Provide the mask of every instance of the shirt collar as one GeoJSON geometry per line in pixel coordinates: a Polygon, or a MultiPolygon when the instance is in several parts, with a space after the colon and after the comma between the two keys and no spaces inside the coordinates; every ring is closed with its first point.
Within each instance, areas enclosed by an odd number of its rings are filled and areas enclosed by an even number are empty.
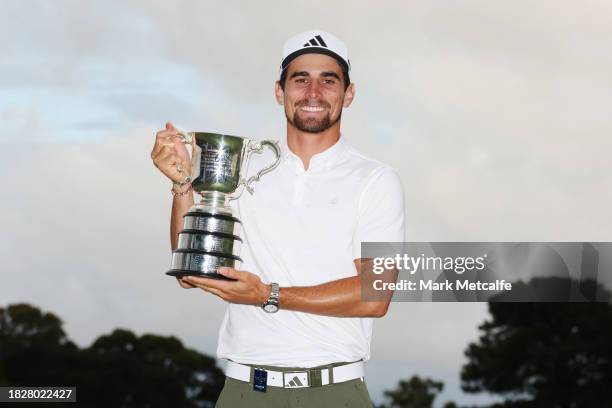
{"type": "MultiPolygon", "coordinates": [[[[314,171],[320,169],[328,169],[330,168],[341,159],[348,147],[348,144],[345,137],[344,138],[341,134],[338,141],[333,145],[322,152],[316,154],[311,158],[308,171],[314,171]]],[[[288,147],[286,139],[284,139],[281,147],[284,163],[294,166],[299,171],[304,172],[302,160],[288,147]]]]}

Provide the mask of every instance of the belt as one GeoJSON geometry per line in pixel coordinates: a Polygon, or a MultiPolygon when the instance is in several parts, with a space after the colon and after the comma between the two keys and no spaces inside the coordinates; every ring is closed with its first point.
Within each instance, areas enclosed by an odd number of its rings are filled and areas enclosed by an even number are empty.
{"type": "Polygon", "coordinates": [[[364,374],[364,363],[360,361],[337,366],[330,365],[322,368],[305,368],[301,370],[275,371],[237,363],[229,360],[225,369],[225,375],[238,380],[252,383],[256,370],[266,371],[267,375],[266,385],[270,386],[288,388],[318,387],[330,384],[339,383],[359,378],[363,380],[364,374]]]}

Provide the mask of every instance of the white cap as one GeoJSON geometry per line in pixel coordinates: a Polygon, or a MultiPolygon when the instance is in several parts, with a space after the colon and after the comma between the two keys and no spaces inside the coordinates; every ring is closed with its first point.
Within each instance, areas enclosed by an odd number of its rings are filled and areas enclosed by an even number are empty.
{"type": "Polygon", "coordinates": [[[289,65],[292,60],[301,55],[309,53],[321,53],[335,58],[348,73],[350,70],[350,62],[348,58],[348,50],[343,41],[331,34],[321,30],[309,30],[301,33],[287,40],[283,49],[283,57],[280,69],[282,71],[289,65]]]}

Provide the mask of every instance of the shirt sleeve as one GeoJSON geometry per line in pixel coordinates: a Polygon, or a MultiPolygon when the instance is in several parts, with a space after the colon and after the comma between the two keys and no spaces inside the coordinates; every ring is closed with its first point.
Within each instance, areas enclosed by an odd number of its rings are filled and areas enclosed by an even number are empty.
{"type": "Polygon", "coordinates": [[[404,195],[400,179],[396,172],[389,166],[382,166],[372,172],[365,183],[358,202],[358,218],[353,238],[353,259],[361,258],[361,242],[403,242],[405,234],[404,195]]]}

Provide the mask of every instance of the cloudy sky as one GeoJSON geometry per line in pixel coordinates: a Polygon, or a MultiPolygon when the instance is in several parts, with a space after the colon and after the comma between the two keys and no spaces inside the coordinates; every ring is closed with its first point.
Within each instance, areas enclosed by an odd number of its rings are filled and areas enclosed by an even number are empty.
{"type": "MultiPolygon", "coordinates": [[[[609,212],[612,190],[610,123],[612,101],[611,4],[603,1],[489,1],[481,0],[349,2],[145,1],[3,1],[0,16],[2,55],[0,62],[0,161],[1,273],[0,304],[27,301],[63,316],[68,334],[82,346],[118,326],[136,331],[178,335],[188,346],[213,355],[224,303],[200,292],[184,291],[163,274],[169,265],[168,223],[171,200],[168,183],[152,165],[149,156],[155,133],[169,120],[186,129],[208,130],[259,138],[284,138],[284,115],[272,97],[284,39],[303,30],[320,27],[337,35],[347,42],[358,96],[343,118],[343,133],[355,147],[397,168],[405,188],[408,241],[609,241],[612,222],[609,212]]],[[[476,401],[460,391],[458,379],[466,343],[477,338],[477,325],[486,318],[486,304],[408,304],[394,304],[386,317],[375,324],[373,358],[368,367],[368,384],[375,399],[401,379],[416,373],[445,381],[446,388],[438,403],[451,399],[461,402],[476,401]]]]}

